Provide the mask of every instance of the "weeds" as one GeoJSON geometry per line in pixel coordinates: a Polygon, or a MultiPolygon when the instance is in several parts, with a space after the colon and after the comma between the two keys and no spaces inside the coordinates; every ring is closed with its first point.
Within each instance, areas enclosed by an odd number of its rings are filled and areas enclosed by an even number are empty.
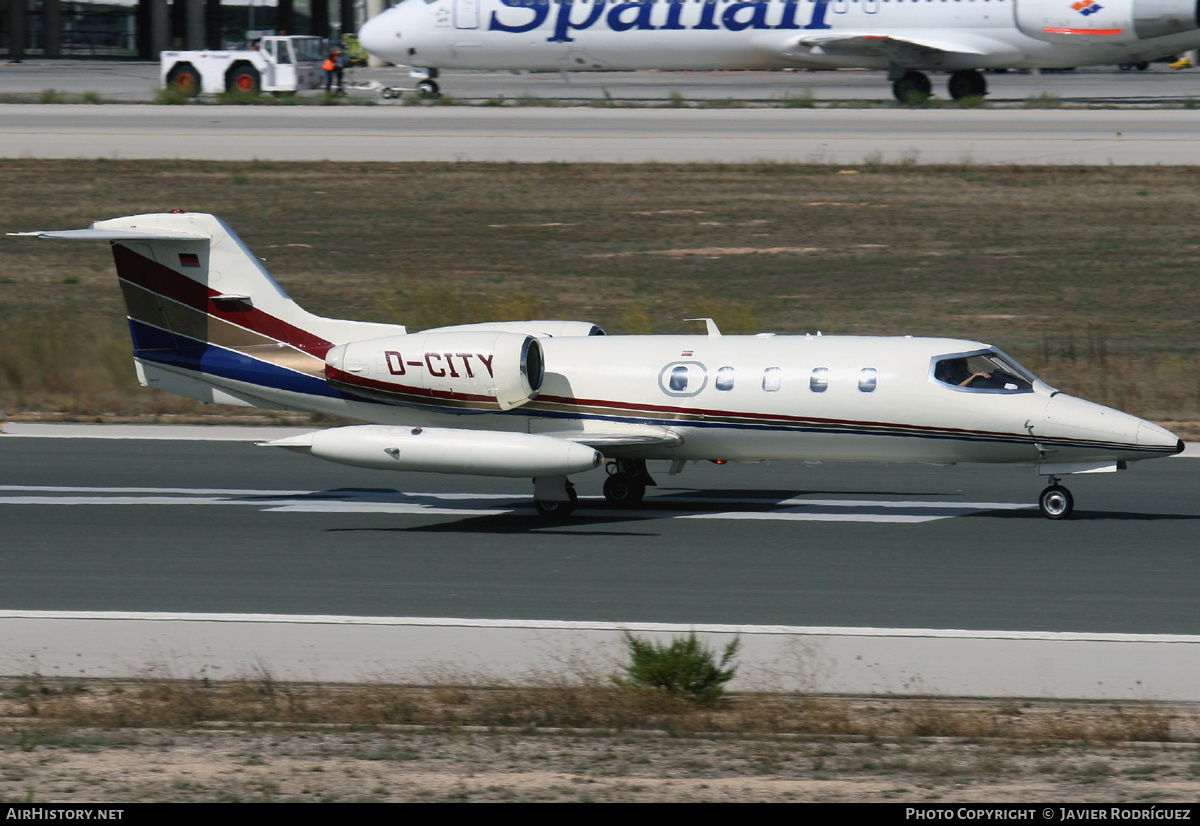
{"type": "Polygon", "coordinates": [[[623,685],[660,692],[670,698],[683,699],[702,705],[713,705],[719,701],[724,691],[724,685],[735,676],[736,668],[733,661],[741,647],[740,638],[735,638],[727,644],[719,661],[713,651],[699,641],[694,632],[683,638],[677,638],[666,644],[640,638],[625,631],[623,638],[631,661],[624,669],[629,678],[618,681],[623,685]]]}
{"type": "Polygon", "coordinates": [[[167,86],[156,91],[153,102],[158,105],[181,105],[188,104],[194,101],[194,97],[184,92],[173,86],[167,86]]]}
{"type": "Polygon", "coordinates": [[[1045,109],[1054,109],[1062,107],[1062,101],[1060,97],[1053,93],[1046,92],[1036,95],[1027,97],[1023,103],[1024,108],[1045,109]]]}
{"type": "MultiPolygon", "coordinates": [[[[84,738],[100,738],[96,743],[131,742],[134,735],[80,734],[78,728],[123,729],[191,727],[202,723],[308,725],[322,723],[356,726],[417,725],[437,728],[471,726],[535,729],[557,728],[801,735],[809,737],[852,736],[862,746],[858,757],[876,768],[909,769],[901,751],[878,752],[881,743],[903,744],[918,738],[955,738],[971,742],[992,741],[1024,745],[1033,758],[1050,744],[1200,742],[1200,721],[1149,704],[1133,707],[1091,703],[1062,703],[1013,717],[1000,702],[943,700],[928,698],[868,700],[781,694],[728,694],[723,702],[713,705],[711,687],[723,687],[721,667],[731,665],[710,652],[708,689],[696,689],[690,668],[676,668],[670,648],[696,652],[685,637],[656,647],[666,652],[674,677],[663,679],[658,668],[636,680],[630,667],[620,679],[536,676],[521,684],[415,686],[390,684],[322,685],[280,682],[268,675],[218,682],[206,680],[65,681],[36,677],[0,682],[0,715],[16,724],[0,741],[28,750],[54,743],[85,744],[84,738]]],[[[411,749],[396,747],[361,759],[409,761],[411,749]]],[[[1043,761],[1047,773],[1096,775],[1098,771],[1043,761]]],[[[1004,764],[997,759],[973,762],[973,773],[1002,773],[1004,764]]],[[[831,753],[815,752],[811,760],[814,767],[829,768],[831,753]]],[[[754,759],[778,761],[781,756],[760,752],[754,759]]],[[[1200,764],[1192,763],[1189,776],[1200,776],[1200,764]]],[[[660,651],[649,656],[661,664],[660,651]]],[[[931,765],[921,772],[937,774],[931,765]]]]}
{"type": "Polygon", "coordinates": [[[786,108],[799,108],[808,109],[815,108],[815,99],[811,90],[806,90],[800,93],[788,94],[782,100],[782,105],[786,108]]]}

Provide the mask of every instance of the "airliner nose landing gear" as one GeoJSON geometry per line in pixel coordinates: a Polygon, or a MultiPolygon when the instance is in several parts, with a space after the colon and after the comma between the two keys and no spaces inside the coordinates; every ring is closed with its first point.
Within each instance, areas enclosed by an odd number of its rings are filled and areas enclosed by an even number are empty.
{"type": "Polygon", "coordinates": [[[1070,515],[1073,509],[1073,497],[1069,490],[1059,484],[1058,477],[1050,476],[1051,484],[1040,493],[1039,500],[1039,507],[1043,515],[1051,519],[1065,519],[1070,515]]]}
{"type": "Polygon", "coordinates": [[[646,469],[645,460],[617,460],[608,463],[606,469],[609,474],[603,488],[604,495],[609,504],[616,507],[629,507],[638,505],[643,499],[647,486],[656,486],[655,482],[646,469]]]}

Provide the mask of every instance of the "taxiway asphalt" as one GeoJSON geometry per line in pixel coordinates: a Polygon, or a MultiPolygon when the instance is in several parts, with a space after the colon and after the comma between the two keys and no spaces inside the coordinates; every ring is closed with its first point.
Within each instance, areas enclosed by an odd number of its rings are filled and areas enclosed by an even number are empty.
{"type": "MultiPolygon", "coordinates": [[[[79,95],[89,90],[122,103],[102,105],[0,104],[0,158],[96,158],[315,161],[457,162],[748,162],[958,164],[1192,164],[1200,156],[1196,104],[1200,89],[1196,71],[1174,72],[1157,64],[1146,72],[1121,72],[1111,67],[1069,73],[992,75],[988,109],[895,108],[881,72],[817,72],[609,73],[572,76],[450,72],[442,81],[447,92],[476,105],[435,107],[377,101],[375,92],[354,92],[355,97],[376,106],[153,106],[128,102],[151,99],[157,79],[156,64],[34,61],[0,66],[0,94],[39,95],[49,89],[79,95]],[[780,108],[785,101],[810,98],[823,108],[780,108]],[[673,99],[708,108],[668,108],[673,99]],[[832,101],[873,108],[827,107],[832,101]],[[588,105],[619,102],[617,109],[588,105]],[[567,107],[538,105],[561,102],[577,104],[567,107]]],[[[403,71],[355,70],[358,81],[405,85],[408,81],[403,71]]]]}

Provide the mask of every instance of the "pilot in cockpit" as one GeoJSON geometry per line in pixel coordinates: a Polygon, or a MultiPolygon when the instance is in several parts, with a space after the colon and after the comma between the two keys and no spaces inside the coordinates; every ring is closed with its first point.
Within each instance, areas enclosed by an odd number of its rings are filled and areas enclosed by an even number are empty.
{"type": "Polygon", "coordinates": [[[990,372],[971,372],[969,367],[967,358],[946,359],[938,363],[934,376],[941,382],[961,387],[971,387],[978,379],[990,379],[992,375],[990,372]]]}

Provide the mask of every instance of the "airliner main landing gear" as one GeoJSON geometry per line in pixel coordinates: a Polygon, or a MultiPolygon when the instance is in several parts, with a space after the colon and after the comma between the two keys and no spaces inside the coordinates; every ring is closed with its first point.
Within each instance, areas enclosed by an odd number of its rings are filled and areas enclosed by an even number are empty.
{"type": "Polygon", "coordinates": [[[987,94],[987,80],[979,70],[960,70],[952,73],[949,79],[948,90],[952,98],[957,101],[970,97],[976,97],[981,98],[987,94]]]}
{"type": "MultiPolygon", "coordinates": [[[[909,104],[923,103],[932,93],[932,84],[927,75],[916,70],[906,70],[901,73],[894,73],[888,77],[893,81],[893,94],[900,103],[909,104]]],[[[951,73],[948,84],[948,90],[951,98],[957,101],[972,97],[984,97],[987,93],[987,82],[985,76],[979,70],[959,70],[951,73]]]]}
{"type": "Polygon", "coordinates": [[[1059,484],[1059,478],[1051,475],[1048,480],[1052,483],[1040,493],[1039,500],[1039,507],[1043,515],[1050,519],[1065,519],[1070,515],[1073,509],[1073,497],[1069,490],[1059,484]]]}
{"type": "Polygon", "coordinates": [[[899,102],[905,104],[923,103],[932,94],[932,85],[927,75],[921,72],[911,70],[907,70],[897,77],[892,77],[894,95],[899,102]]]}
{"type": "Polygon", "coordinates": [[[606,468],[609,475],[605,482],[603,490],[607,502],[613,507],[629,507],[638,505],[642,501],[647,487],[657,485],[646,469],[645,460],[616,460],[608,463],[606,468]]]}

